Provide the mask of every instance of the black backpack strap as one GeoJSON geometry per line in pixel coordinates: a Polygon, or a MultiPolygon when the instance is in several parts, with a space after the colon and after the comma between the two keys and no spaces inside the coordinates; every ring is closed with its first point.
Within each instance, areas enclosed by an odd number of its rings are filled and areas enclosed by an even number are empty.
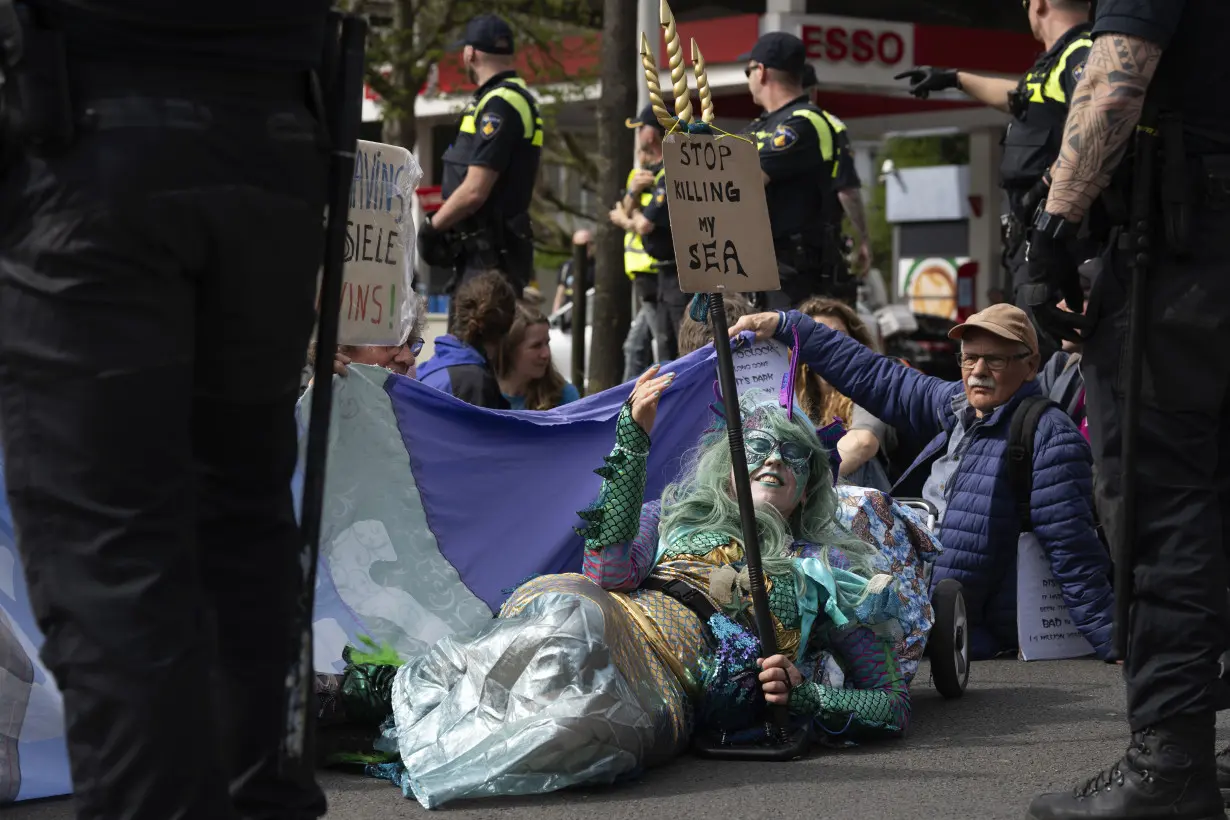
{"type": "Polygon", "coordinates": [[[1044,395],[1032,395],[1022,400],[1012,415],[1008,443],[1009,476],[1022,533],[1032,531],[1031,509],[1032,479],[1035,434],[1041,416],[1048,408],[1059,406],[1044,395]]]}

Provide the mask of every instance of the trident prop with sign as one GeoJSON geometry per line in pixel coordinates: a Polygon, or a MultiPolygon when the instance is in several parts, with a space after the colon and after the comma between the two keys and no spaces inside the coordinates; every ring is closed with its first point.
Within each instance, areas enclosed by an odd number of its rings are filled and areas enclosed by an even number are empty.
{"type": "MultiPolygon", "coordinates": [[[[713,101],[703,58],[694,38],[690,45],[700,103],[700,122],[694,121],[681,41],[670,6],[663,0],[660,7],[673,90],[675,114],[672,118],[663,103],[658,80],[658,66],[643,32],[641,55],[652,110],[666,133],[662,143],[670,217],[681,290],[694,294],[692,316],[703,321],[706,311],[712,323],[732,461],[735,465],[746,464],[740,407],[731,351],[723,293],[769,292],[780,288],[758,153],[747,138],[715,132],[713,101]]],[[[748,471],[736,469],[734,475],[756,628],[765,658],[779,653],[766,590],[748,471]]],[[[792,731],[786,705],[771,708],[772,723],[766,727],[765,740],[754,745],[739,745],[697,734],[696,752],[707,757],[783,760],[797,758],[806,752],[811,740],[808,728],[792,731]]]]}

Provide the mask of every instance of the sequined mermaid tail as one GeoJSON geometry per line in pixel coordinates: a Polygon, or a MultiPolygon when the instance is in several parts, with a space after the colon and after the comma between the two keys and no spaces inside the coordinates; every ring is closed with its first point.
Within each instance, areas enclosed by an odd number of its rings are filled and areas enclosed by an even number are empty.
{"type": "Polygon", "coordinates": [[[582,784],[608,784],[675,757],[687,744],[691,731],[691,713],[685,684],[665,658],[668,652],[685,671],[688,658],[697,658],[703,641],[698,617],[656,592],[610,593],[578,574],[540,577],[518,588],[490,627],[473,638],[448,637],[438,642],[428,655],[401,668],[393,683],[394,738],[405,770],[388,766],[385,773],[427,809],[464,798],[541,793],[582,784]]]}

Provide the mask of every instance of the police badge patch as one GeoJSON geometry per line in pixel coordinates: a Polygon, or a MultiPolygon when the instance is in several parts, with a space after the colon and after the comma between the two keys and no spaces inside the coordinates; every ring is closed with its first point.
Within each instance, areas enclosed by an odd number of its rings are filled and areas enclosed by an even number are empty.
{"type": "Polygon", "coordinates": [[[772,138],[772,150],[783,150],[788,148],[796,142],[798,138],[797,132],[785,125],[779,125],[774,132],[772,138]]]}
{"type": "Polygon", "coordinates": [[[503,118],[498,114],[491,112],[483,114],[480,121],[479,132],[484,139],[490,139],[498,132],[503,122],[503,118]]]}
{"type": "Polygon", "coordinates": [[[1073,68],[1072,74],[1075,80],[1078,82],[1082,79],[1086,66],[1086,62],[1081,62],[1073,68]]]}

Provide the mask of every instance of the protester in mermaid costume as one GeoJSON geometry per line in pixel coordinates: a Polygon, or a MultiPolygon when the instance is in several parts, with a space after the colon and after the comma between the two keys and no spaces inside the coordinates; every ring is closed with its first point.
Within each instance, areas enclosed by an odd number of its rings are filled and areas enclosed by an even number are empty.
{"type": "MultiPolygon", "coordinates": [[[[584,574],[541,576],[517,587],[492,625],[473,637],[442,639],[429,654],[396,670],[390,695],[392,717],[376,747],[397,753],[401,761],[368,768],[396,783],[428,809],[461,798],[541,793],[571,786],[613,783],[683,752],[697,728],[735,731],[764,724],[764,703],[788,703],[793,716],[816,721],[822,737],[845,741],[898,737],[909,725],[909,682],[932,621],[917,554],[933,557],[939,546],[910,517],[894,519],[891,499],[874,492],[885,547],[876,548],[838,525],[831,459],[803,412],[781,406],[776,395],[749,393],[741,401],[749,469],[769,594],[781,654],[761,660],[753,633],[738,508],[733,496],[731,455],[720,415],[663,499],[645,502],[646,464],[659,397],[673,378],[652,370],[640,379],[619,417],[615,447],[598,472],[604,480],[598,501],[583,512],[584,574]],[[671,580],[684,581],[718,611],[707,620],[660,588],[671,580]]],[[[515,540],[492,548],[516,548],[515,540]]]]}

